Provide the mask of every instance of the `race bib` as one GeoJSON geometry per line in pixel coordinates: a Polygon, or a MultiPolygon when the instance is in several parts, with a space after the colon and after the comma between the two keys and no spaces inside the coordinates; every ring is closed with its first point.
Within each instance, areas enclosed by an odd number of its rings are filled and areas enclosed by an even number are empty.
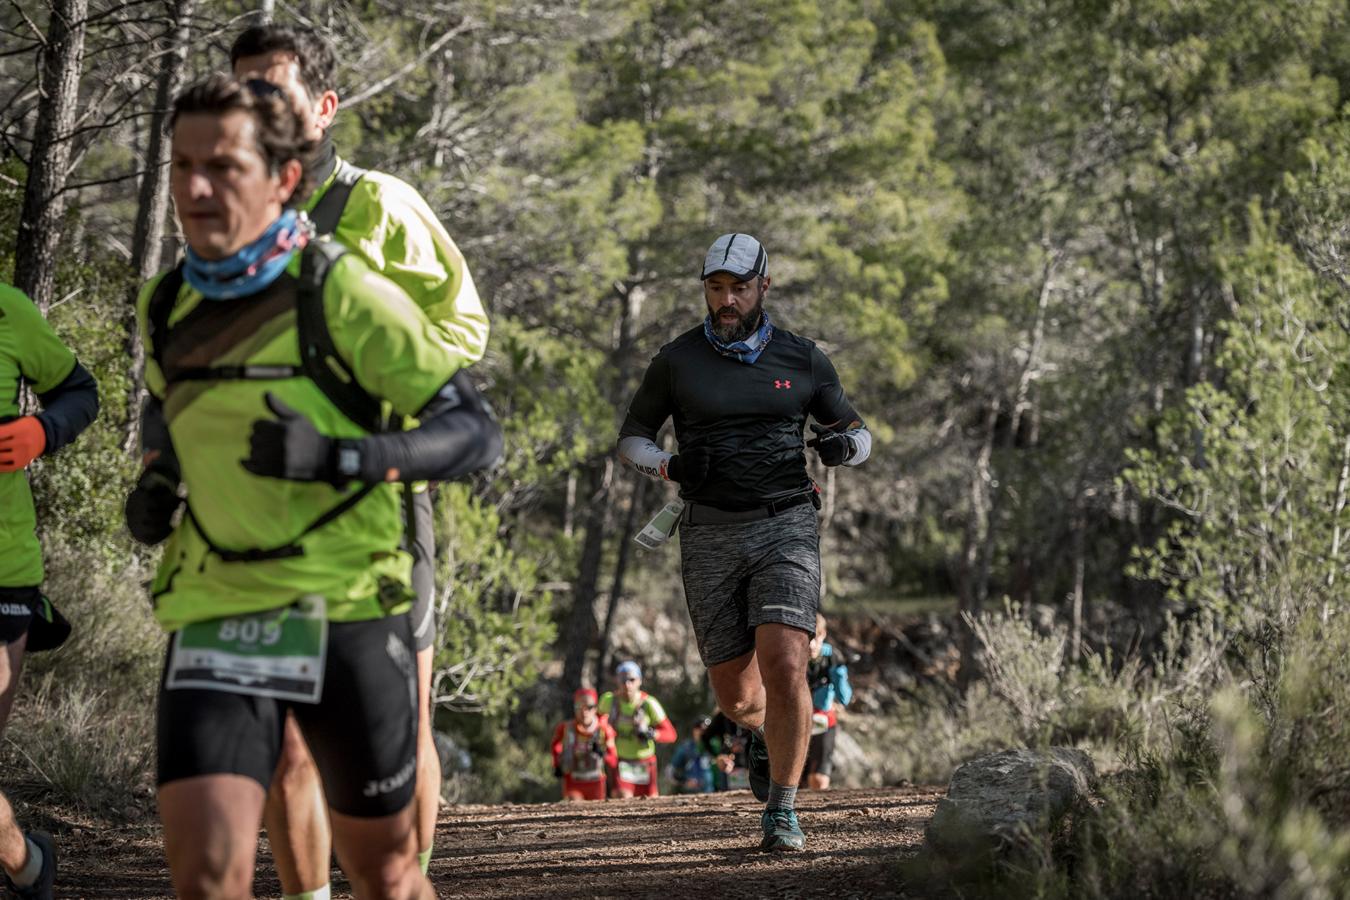
{"type": "Polygon", "coordinates": [[[175,634],[166,681],[167,690],[196,688],[317,704],[322,696],[328,633],[325,600],[318,595],[306,595],[289,607],[252,614],[205,621],[186,626],[175,634]]]}
{"type": "Polygon", "coordinates": [[[812,713],[812,724],[811,735],[815,736],[824,734],[829,730],[830,726],[827,713],[817,711],[812,713]]]}
{"type": "Polygon", "coordinates": [[[646,785],[650,783],[650,771],[645,762],[637,762],[625,760],[619,760],[618,779],[624,782],[635,785],[646,785]]]}
{"type": "Polygon", "coordinates": [[[727,790],[749,789],[750,786],[748,769],[741,767],[737,767],[727,774],[727,790]]]}

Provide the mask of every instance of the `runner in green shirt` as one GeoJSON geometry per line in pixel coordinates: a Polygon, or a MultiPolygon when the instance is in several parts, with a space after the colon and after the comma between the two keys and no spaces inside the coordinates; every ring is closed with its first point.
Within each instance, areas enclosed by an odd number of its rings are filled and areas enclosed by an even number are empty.
{"type": "Polygon", "coordinates": [[[172,635],[159,702],[159,799],[171,874],[179,894],[248,895],[266,792],[276,769],[287,718],[293,716],[317,762],[338,857],[358,896],[432,897],[432,888],[418,869],[413,793],[419,715],[410,609],[412,557],[405,548],[400,481],[454,478],[500,455],[500,429],[454,359],[439,328],[396,286],[332,242],[310,242],[307,225],[284,207],[301,181],[306,142],[300,120],[275,88],[216,75],[186,90],[174,103],[170,186],[189,247],[184,265],[143,289],[137,311],[147,351],[147,386],[160,402],[179,477],[188,490],[184,517],[171,536],[152,588],[158,617],[172,635]],[[375,405],[370,417],[353,412],[352,393],[375,405]]]}
{"type": "Polygon", "coordinates": [[[677,738],[676,730],[659,701],[642,690],[642,672],[636,661],[629,660],[621,663],[616,669],[617,690],[604,693],[599,700],[599,715],[607,717],[617,736],[618,765],[614,777],[614,794],[619,797],[655,796],[659,794],[657,772],[656,743],[673,743],[677,738]]]}
{"type": "MultiPolygon", "coordinates": [[[[28,297],[10,285],[0,283],[0,736],[4,731],[13,704],[25,652],[54,648],[63,641],[70,628],[41,593],[43,562],[36,531],[36,512],[24,469],[37,457],[53,453],[71,441],[94,420],[98,409],[97,386],[90,375],[63,344],[28,297]],[[26,382],[37,395],[43,410],[34,415],[20,416],[19,393],[26,382]]],[[[18,896],[25,898],[51,898],[57,858],[49,835],[39,832],[25,836],[18,826],[6,797],[0,792],[0,867],[18,896]]]]}

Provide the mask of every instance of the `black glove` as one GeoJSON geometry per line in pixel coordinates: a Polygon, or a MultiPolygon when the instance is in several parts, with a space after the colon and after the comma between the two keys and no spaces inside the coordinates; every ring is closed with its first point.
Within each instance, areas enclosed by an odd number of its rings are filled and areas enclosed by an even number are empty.
{"type": "Polygon", "coordinates": [[[813,423],[810,427],[817,437],[807,442],[807,446],[814,447],[822,463],[827,466],[832,467],[840,465],[853,455],[854,449],[852,441],[848,436],[813,423]]]}
{"type": "Polygon", "coordinates": [[[278,419],[259,419],[254,422],[250,440],[250,456],[242,461],[243,468],[256,475],[298,481],[324,481],[341,488],[351,477],[339,475],[337,461],[338,441],[321,434],[307,418],[268,392],[265,396],[267,407],[278,419]]]}
{"type": "Polygon", "coordinates": [[[644,726],[639,728],[635,729],[635,735],[638,740],[644,741],[653,740],[655,736],[655,730],[649,726],[644,726]]]}
{"type": "Polygon", "coordinates": [[[592,740],[590,744],[590,752],[596,756],[601,757],[605,756],[605,746],[598,740],[592,740]]]}
{"type": "Polygon", "coordinates": [[[173,531],[172,519],[182,502],[177,492],[179,482],[176,474],[165,468],[151,465],[143,471],[135,487],[126,499],[124,510],[128,530],[138,542],[152,546],[164,541],[173,531]]]}
{"type": "Polygon", "coordinates": [[[694,491],[707,479],[712,455],[711,450],[705,447],[697,447],[671,457],[666,466],[666,472],[669,479],[677,482],[683,491],[694,491]]]}
{"type": "Polygon", "coordinates": [[[562,770],[560,766],[555,764],[553,768],[553,773],[555,778],[562,778],[563,774],[562,770]]]}

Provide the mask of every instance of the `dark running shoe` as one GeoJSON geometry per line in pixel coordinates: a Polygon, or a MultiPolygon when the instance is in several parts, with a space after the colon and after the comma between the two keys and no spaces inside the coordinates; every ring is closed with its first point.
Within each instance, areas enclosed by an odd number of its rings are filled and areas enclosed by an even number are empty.
{"type": "Polygon", "coordinates": [[[804,849],[805,839],[794,810],[766,809],[762,815],[763,838],[761,844],[761,849],[770,850],[796,851],[804,849]]]}
{"type": "Polygon", "coordinates": [[[35,831],[24,836],[40,849],[43,857],[42,866],[37,880],[30,886],[23,888],[11,885],[15,895],[23,900],[52,900],[57,860],[55,847],[50,835],[41,831],[35,831]]]}
{"type": "Polygon", "coordinates": [[[761,802],[767,802],[770,790],[770,767],[767,747],[762,736],[756,733],[751,732],[747,746],[747,759],[748,779],[754,797],[761,802]]]}

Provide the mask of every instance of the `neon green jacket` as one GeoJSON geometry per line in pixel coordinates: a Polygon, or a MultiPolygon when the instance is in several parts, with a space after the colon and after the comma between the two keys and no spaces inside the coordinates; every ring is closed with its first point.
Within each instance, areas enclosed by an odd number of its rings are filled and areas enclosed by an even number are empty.
{"type": "MultiPolygon", "coordinates": [[[[30,299],[17,288],[0,283],[0,422],[19,415],[20,379],[28,381],[37,393],[45,393],[56,387],[70,375],[76,364],[76,357],[59,339],[30,299]]],[[[44,575],[41,550],[36,533],[36,514],[25,471],[0,473],[0,587],[27,587],[40,585],[44,575]]]]}
{"type": "Polygon", "coordinates": [[[616,746],[619,758],[625,760],[639,760],[654,756],[656,752],[655,741],[639,739],[634,732],[640,725],[655,728],[668,719],[667,714],[659,701],[643,692],[637,703],[621,700],[612,692],[606,692],[598,700],[598,714],[606,717],[616,733],[616,746]]]}
{"type": "MultiPolygon", "coordinates": [[[[421,195],[408,184],[384,172],[368,171],[353,188],[333,237],[345,247],[363,257],[370,267],[397,284],[428,315],[456,363],[456,370],[482,359],[489,336],[489,321],[463,255],[421,195]]],[[[337,169],[312,192],[300,209],[311,211],[333,183],[337,169]]]]}
{"type": "MultiPolygon", "coordinates": [[[[149,350],[147,309],[159,276],[143,287],[137,308],[142,337],[147,347],[146,387],[159,398],[188,490],[191,512],[171,536],[152,587],[158,620],[170,632],[192,622],[286,606],[307,593],[325,596],[332,621],[361,621],[408,609],[411,557],[399,547],[404,525],[397,484],[381,485],[335,520],[301,537],[308,526],[359,488],[254,476],[243,468],[253,422],[270,415],[263,397],[269,390],[330,437],[360,437],[363,429],[344,416],[309,378],[299,377],[267,381],[179,381],[169,385],[149,350]],[[299,543],[304,555],[258,561],[226,561],[211,550],[203,532],[220,548],[237,551],[299,543]]],[[[331,267],[323,292],[324,313],[335,348],[365,390],[405,416],[414,416],[458,369],[461,358],[439,327],[392,282],[372,270],[359,255],[348,253],[331,267]]],[[[254,296],[227,301],[208,301],[184,282],[169,320],[170,340],[162,350],[165,369],[243,365],[297,366],[300,362],[294,299],[300,254],[272,287],[254,296]]]]}

